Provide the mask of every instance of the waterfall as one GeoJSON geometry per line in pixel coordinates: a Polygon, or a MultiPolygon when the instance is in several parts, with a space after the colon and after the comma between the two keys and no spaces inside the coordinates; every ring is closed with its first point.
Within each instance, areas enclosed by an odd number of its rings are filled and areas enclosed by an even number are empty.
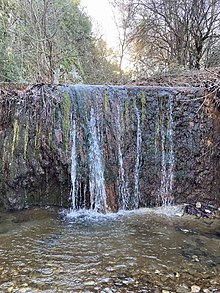
{"type": "Polygon", "coordinates": [[[102,153],[100,147],[96,125],[96,119],[95,115],[94,110],[95,109],[91,108],[89,124],[90,139],[89,150],[89,176],[90,198],[90,209],[97,211],[104,212],[106,212],[106,195],[105,188],[104,171],[102,159],[102,153]]]}
{"type": "Polygon", "coordinates": [[[142,136],[140,122],[140,114],[138,109],[136,105],[135,104],[135,108],[137,120],[137,127],[136,146],[136,157],[135,170],[134,179],[135,183],[134,190],[134,208],[138,208],[139,204],[140,197],[139,190],[139,178],[140,164],[141,146],[142,140],[142,136]]]}
{"type": "MultiPolygon", "coordinates": [[[[72,147],[71,154],[71,179],[72,185],[71,189],[72,205],[72,210],[87,209],[92,211],[105,213],[107,209],[107,202],[114,212],[117,208],[123,210],[139,208],[140,204],[147,205],[146,196],[151,196],[150,201],[164,205],[170,205],[173,201],[174,161],[173,133],[174,129],[173,108],[173,95],[160,98],[161,104],[154,103],[154,109],[148,118],[150,122],[149,127],[142,128],[141,118],[142,114],[138,107],[139,103],[138,96],[135,100],[130,99],[131,93],[120,89],[101,87],[77,87],[73,93],[74,103],[74,113],[71,118],[70,133],[70,139],[72,147]],[[143,161],[143,167],[141,161],[143,152],[143,160],[148,159],[151,153],[156,160],[143,161]],[[153,134],[153,124],[157,119],[155,140],[153,134]],[[142,181],[141,175],[146,171],[146,182],[142,181]],[[157,174],[161,175],[157,181],[157,174]],[[151,187],[147,187],[148,181],[151,187]]],[[[133,94],[137,94],[135,88],[133,94]]]]}
{"type": "Polygon", "coordinates": [[[174,168],[174,162],[173,139],[173,96],[170,95],[168,101],[168,114],[166,118],[165,115],[164,111],[162,111],[161,116],[161,127],[160,131],[161,137],[161,154],[162,152],[161,159],[161,185],[159,195],[161,201],[163,206],[171,205],[174,199],[172,193],[173,188],[174,168]],[[167,119],[167,126],[165,130],[165,123],[167,119]]]}
{"type": "Polygon", "coordinates": [[[169,98],[169,121],[168,134],[167,134],[169,141],[170,148],[169,149],[169,167],[168,171],[169,177],[169,185],[170,199],[168,203],[171,204],[173,201],[173,197],[172,193],[173,189],[174,169],[175,157],[174,159],[173,141],[173,126],[174,128],[173,121],[173,96],[170,95],[169,98]]]}
{"type": "Polygon", "coordinates": [[[167,176],[166,159],[165,141],[165,133],[164,116],[164,112],[162,112],[161,123],[161,127],[160,131],[161,137],[161,179],[160,196],[163,205],[166,205],[167,195],[168,197],[167,188],[167,176]]]}
{"type": "Polygon", "coordinates": [[[121,123],[121,114],[120,107],[118,104],[117,111],[117,119],[116,123],[117,129],[117,140],[118,152],[119,172],[119,179],[118,177],[119,185],[119,208],[120,210],[124,210],[127,209],[128,205],[129,193],[127,183],[125,176],[124,164],[123,159],[121,148],[121,138],[122,134],[121,123]]]}
{"type": "Polygon", "coordinates": [[[70,138],[72,143],[71,156],[71,182],[72,186],[71,191],[72,205],[72,209],[75,210],[76,208],[76,191],[75,193],[76,187],[75,189],[76,181],[76,124],[75,119],[72,118],[72,125],[70,134],[70,138]]]}

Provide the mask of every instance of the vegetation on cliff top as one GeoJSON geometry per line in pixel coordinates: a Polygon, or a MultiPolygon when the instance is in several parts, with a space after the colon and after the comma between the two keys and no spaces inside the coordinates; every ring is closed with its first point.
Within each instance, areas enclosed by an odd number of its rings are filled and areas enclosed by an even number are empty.
{"type": "Polygon", "coordinates": [[[119,51],[115,52],[108,48],[102,37],[94,35],[92,31],[92,22],[81,6],[79,0],[50,1],[46,0],[0,0],[0,81],[6,82],[57,83],[117,84],[124,83],[131,75],[137,80],[145,79],[156,73],[172,72],[182,70],[207,68],[220,65],[220,36],[219,32],[220,16],[220,5],[219,0],[206,0],[202,1],[186,0],[175,1],[171,0],[139,0],[135,1],[127,0],[110,0],[115,12],[115,20],[118,30],[118,37],[119,51]],[[122,69],[122,64],[125,57],[131,61],[129,74],[125,74],[122,69]]]}
{"type": "Polygon", "coordinates": [[[52,83],[72,83],[81,82],[95,84],[110,83],[114,83],[118,76],[119,70],[112,51],[108,49],[106,44],[101,37],[95,37],[92,31],[92,24],[90,19],[83,10],[80,5],[80,1],[65,0],[63,1],[56,0],[52,1],[46,0],[2,0],[0,3],[0,80],[8,82],[26,82],[37,83],[41,82],[52,83]]]}
{"type": "Polygon", "coordinates": [[[220,64],[219,54],[220,50],[220,36],[219,32],[220,22],[220,4],[219,0],[205,0],[201,1],[193,0],[139,0],[135,1],[127,0],[111,0],[117,14],[117,23],[120,33],[121,59],[129,52],[135,65],[135,75],[138,77],[148,77],[156,72],[163,72],[175,69],[198,69],[216,66],[220,64]]]}

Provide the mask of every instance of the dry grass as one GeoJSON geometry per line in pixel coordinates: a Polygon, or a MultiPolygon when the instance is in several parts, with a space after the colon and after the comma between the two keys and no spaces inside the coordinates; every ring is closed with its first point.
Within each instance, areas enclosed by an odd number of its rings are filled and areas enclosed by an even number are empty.
{"type": "Polygon", "coordinates": [[[220,67],[216,67],[214,68],[210,68],[202,70],[197,70],[177,71],[168,73],[163,73],[144,79],[137,80],[130,83],[132,85],[155,86],[169,86],[173,87],[180,86],[187,86],[206,87],[208,88],[216,84],[220,85],[220,67]]]}

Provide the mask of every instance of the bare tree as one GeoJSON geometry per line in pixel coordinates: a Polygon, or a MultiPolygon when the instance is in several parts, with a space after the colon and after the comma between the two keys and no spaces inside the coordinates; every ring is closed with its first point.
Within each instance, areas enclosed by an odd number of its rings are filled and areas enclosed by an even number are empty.
{"type": "Polygon", "coordinates": [[[131,33],[132,23],[134,20],[135,12],[134,7],[131,0],[109,0],[110,3],[114,9],[114,18],[118,33],[119,47],[119,61],[120,75],[122,78],[123,69],[122,71],[122,66],[126,53],[128,53],[128,48],[132,41],[132,35],[131,33]]]}
{"type": "MultiPolygon", "coordinates": [[[[132,2],[130,9],[134,12],[129,14],[133,17],[132,26],[132,40],[135,50],[135,61],[143,64],[155,66],[161,65],[166,68],[171,68],[177,66],[185,68],[195,68],[199,69],[203,62],[204,57],[207,53],[211,44],[213,44],[219,40],[220,8],[220,0],[166,0],[137,0],[132,2]]],[[[119,4],[123,0],[114,0],[119,4]]]]}
{"type": "Polygon", "coordinates": [[[190,50],[189,63],[190,67],[193,67],[199,69],[201,64],[202,59],[207,50],[209,50],[211,44],[215,43],[219,39],[220,13],[220,0],[213,0],[199,1],[193,0],[192,2],[190,18],[191,18],[190,28],[191,42],[192,40],[189,50],[190,50]]]}

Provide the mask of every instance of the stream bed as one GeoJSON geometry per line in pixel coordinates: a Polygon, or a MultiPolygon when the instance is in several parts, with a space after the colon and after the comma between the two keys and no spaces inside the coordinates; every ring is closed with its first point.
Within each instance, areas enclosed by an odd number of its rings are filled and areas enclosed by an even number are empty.
{"type": "Polygon", "coordinates": [[[181,215],[179,206],[165,209],[144,209],[128,212],[120,212],[116,214],[101,215],[82,211],[77,213],[51,209],[34,209],[11,213],[0,212],[0,292],[99,292],[103,293],[120,292],[178,292],[182,293],[197,292],[220,292],[220,221],[212,219],[197,219],[193,216],[181,215]]]}

